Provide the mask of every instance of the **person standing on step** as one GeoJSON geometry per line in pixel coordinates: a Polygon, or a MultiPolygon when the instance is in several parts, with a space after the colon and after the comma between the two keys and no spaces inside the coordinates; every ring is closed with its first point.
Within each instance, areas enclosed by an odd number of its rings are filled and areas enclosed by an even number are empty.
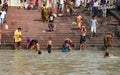
{"type": "Polygon", "coordinates": [[[1,24],[4,24],[6,15],[6,13],[5,9],[2,9],[0,12],[1,14],[0,19],[1,17],[1,24]]]}
{"type": "Polygon", "coordinates": [[[50,14],[48,18],[49,24],[48,22],[48,26],[50,30],[50,31],[54,31],[54,21],[55,17],[52,13],[51,11],[50,14]]]}
{"type": "Polygon", "coordinates": [[[70,12],[70,16],[73,16],[74,8],[74,3],[71,1],[69,4],[70,12]]]}
{"type": "Polygon", "coordinates": [[[16,30],[15,29],[14,36],[14,46],[15,50],[19,48],[22,48],[21,42],[22,40],[22,34],[21,30],[23,29],[19,28],[16,30]]]}
{"type": "Polygon", "coordinates": [[[90,23],[91,30],[90,39],[95,36],[97,26],[98,22],[97,21],[95,18],[95,16],[92,16],[92,20],[91,18],[90,23]]]}
{"type": "Polygon", "coordinates": [[[63,13],[64,5],[64,0],[59,0],[59,5],[60,13],[63,13]]]}
{"type": "Polygon", "coordinates": [[[87,31],[85,26],[83,26],[81,27],[81,31],[80,44],[80,50],[84,50],[86,47],[86,33],[87,31]]]}
{"type": "Polygon", "coordinates": [[[102,4],[102,14],[104,15],[102,15],[105,19],[107,15],[107,7],[105,3],[103,6],[102,4]]]}
{"type": "Polygon", "coordinates": [[[43,22],[49,21],[48,20],[48,10],[45,4],[43,4],[43,6],[41,10],[42,10],[41,13],[42,18],[43,22]]]}
{"type": "Polygon", "coordinates": [[[49,39],[47,43],[47,47],[48,53],[51,53],[52,43],[52,38],[50,36],[49,39]]]}
{"type": "Polygon", "coordinates": [[[113,34],[110,33],[104,36],[104,49],[107,50],[109,49],[107,48],[111,46],[110,42],[113,37],[113,34]]]}
{"type": "Polygon", "coordinates": [[[77,29],[81,29],[82,18],[80,14],[78,14],[77,18],[76,16],[77,25],[77,29]]]}

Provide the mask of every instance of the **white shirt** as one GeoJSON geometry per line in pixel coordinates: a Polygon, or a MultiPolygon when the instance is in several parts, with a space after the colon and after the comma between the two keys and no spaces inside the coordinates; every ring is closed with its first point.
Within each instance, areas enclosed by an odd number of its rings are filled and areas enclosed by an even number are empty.
{"type": "Polygon", "coordinates": [[[81,1],[80,0],[76,0],[75,5],[75,7],[79,7],[81,3],[81,1]]]}
{"type": "Polygon", "coordinates": [[[60,4],[64,4],[64,0],[60,0],[60,4]]]}
{"type": "Polygon", "coordinates": [[[92,27],[96,27],[96,23],[97,25],[98,23],[96,19],[91,19],[90,22],[90,26],[92,27]]]}
{"type": "Polygon", "coordinates": [[[102,5],[102,11],[106,11],[107,9],[108,8],[104,5],[103,7],[102,5]]]}
{"type": "Polygon", "coordinates": [[[4,11],[0,11],[2,13],[0,17],[1,18],[5,18],[6,12],[4,11]]]}

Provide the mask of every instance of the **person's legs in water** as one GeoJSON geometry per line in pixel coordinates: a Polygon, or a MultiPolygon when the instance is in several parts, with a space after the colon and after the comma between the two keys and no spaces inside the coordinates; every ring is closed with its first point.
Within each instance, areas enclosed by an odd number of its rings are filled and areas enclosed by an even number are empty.
{"type": "Polygon", "coordinates": [[[19,49],[23,49],[22,48],[21,42],[18,42],[18,45],[19,49]]]}
{"type": "Polygon", "coordinates": [[[85,36],[81,36],[80,41],[80,50],[84,50],[86,47],[86,40],[85,36]]]}
{"type": "Polygon", "coordinates": [[[48,49],[47,47],[48,53],[51,53],[51,45],[48,45],[48,49]]]}
{"type": "Polygon", "coordinates": [[[17,42],[14,42],[14,49],[17,50],[17,42]]]}

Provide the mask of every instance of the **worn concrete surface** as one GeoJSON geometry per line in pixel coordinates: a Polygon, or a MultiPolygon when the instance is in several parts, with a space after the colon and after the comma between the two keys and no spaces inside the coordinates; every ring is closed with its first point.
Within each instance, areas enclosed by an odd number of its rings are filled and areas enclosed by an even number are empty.
{"type": "Polygon", "coordinates": [[[59,51],[61,50],[55,50],[50,54],[46,53],[48,52],[44,50],[41,55],[38,55],[36,51],[30,50],[0,50],[0,75],[120,75],[120,50],[110,50],[110,54],[114,55],[114,57],[110,58],[103,58],[104,54],[104,51],[96,50],[86,50],[84,51],[74,50],[68,53],[63,53],[59,51]]]}

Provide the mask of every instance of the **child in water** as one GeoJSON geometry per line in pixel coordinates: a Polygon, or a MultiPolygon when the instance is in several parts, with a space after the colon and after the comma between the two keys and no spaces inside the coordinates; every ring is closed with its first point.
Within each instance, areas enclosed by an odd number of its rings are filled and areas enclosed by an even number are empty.
{"type": "Polygon", "coordinates": [[[52,38],[50,36],[49,39],[47,43],[47,47],[48,53],[51,53],[52,43],[52,38]]]}

